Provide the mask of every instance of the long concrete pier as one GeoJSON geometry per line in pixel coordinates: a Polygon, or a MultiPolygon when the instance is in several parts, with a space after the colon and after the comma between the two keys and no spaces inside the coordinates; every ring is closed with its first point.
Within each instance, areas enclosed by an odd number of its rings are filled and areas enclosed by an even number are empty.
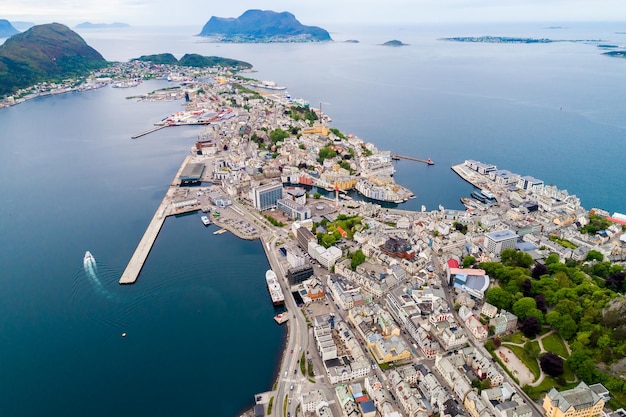
{"type": "Polygon", "coordinates": [[[136,139],[138,138],[154,132],[169,126],[170,125],[160,125],[155,127],[131,136],[131,139],[136,139]]]}
{"type": "Polygon", "coordinates": [[[157,210],[147,228],[120,279],[118,284],[132,284],[136,281],[166,218],[171,215],[180,213],[180,211],[176,212],[171,204],[174,193],[180,182],[179,178],[183,169],[192,157],[190,155],[185,158],[157,210]]]}
{"type": "Polygon", "coordinates": [[[391,154],[392,159],[402,159],[411,160],[413,161],[425,163],[429,165],[434,165],[434,163],[430,158],[426,159],[426,160],[404,155],[393,154],[392,156],[391,154]]]}

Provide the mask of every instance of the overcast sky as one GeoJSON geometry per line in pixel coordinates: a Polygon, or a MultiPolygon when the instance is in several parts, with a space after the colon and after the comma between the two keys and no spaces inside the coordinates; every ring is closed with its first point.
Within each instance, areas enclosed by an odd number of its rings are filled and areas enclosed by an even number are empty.
{"type": "Polygon", "coordinates": [[[87,21],[98,23],[124,22],[133,25],[202,25],[213,15],[223,17],[236,17],[248,9],[257,9],[292,12],[303,24],[322,26],[341,23],[364,23],[477,22],[506,22],[525,21],[548,22],[587,21],[626,21],[626,0],[387,0],[383,1],[363,0],[200,0],[0,0],[0,17],[13,21],[28,21],[40,24],[54,21],[71,25],[87,21]]]}

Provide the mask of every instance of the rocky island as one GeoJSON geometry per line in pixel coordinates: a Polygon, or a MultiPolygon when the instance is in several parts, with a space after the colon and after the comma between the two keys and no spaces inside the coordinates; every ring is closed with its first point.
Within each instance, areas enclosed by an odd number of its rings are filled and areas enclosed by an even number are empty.
{"type": "Polygon", "coordinates": [[[399,40],[391,40],[382,44],[382,46],[390,46],[394,47],[404,46],[408,45],[399,40]]]}
{"type": "Polygon", "coordinates": [[[207,37],[218,42],[245,43],[299,42],[323,42],[332,40],[329,33],[320,27],[303,25],[290,12],[280,12],[256,10],[248,10],[237,18],[225,18],[212,16],[202,29],[198,36],[207,37]]]}

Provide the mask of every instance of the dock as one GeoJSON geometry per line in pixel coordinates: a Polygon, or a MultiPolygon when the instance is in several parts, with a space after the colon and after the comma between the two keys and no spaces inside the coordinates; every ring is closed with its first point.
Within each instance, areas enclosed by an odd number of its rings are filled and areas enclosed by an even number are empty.
{"type": "Polygon", "coordinates": [[[179,169],[163,199],[156,211],[144,234],[130,260],[119,281],[119,284],[131,284],[135,283],[158,235],[165,221],[168,216],[198,210],[198,207],[191,207],[175,209],[172,204],[175,197],[175,192],[180,182],[179,178],[184,168],[193,156],[187,156],[184,160],[179,169]]]}
{"type": "Polygon", "coordinates": [[[390,156],[393,160],[397,160],[402,159],[408,160],[425,163],[429,165],[434,165],[434,163],[430,158],[426,159],[426,160],[409,156],[394,154],[390,156]]]}
{"type": "Polygon", "coordinates": [[[159,125],[147,130],[131,136],[131,139],[136,139],[138,138],[149,134],[164,128],[169,126],[167,125],[159,125]]]}

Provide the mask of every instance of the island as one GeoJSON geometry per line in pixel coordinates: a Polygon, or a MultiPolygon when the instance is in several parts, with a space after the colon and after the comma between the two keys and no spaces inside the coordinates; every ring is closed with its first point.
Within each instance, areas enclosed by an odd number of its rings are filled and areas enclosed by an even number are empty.
{"type": "Polygon", "coordinates": [[[107,23],[98,23],[84,22],[75,26],[76,29],[102,29],[123,28],[127,28],[132,27],[128,24],[119,22],[107,23]]]}
{"type": "Polygon", "coordinates": [[[91,47],[76,33],[64,25],[56,23],[35,26],[22,33],[14,35],[0,46],[0,96],[42,81],[59,80],[74,76],[87,76],[90,71],[104,67],[108,64],[101,54],[91,47]]]}
{"type": "Polygon", "coordinates": [[[397,47],[404,46],[408,45],[399,40],[391,40],[382,44],[382,46],[386,46],[397,47]]]}
{"type": "Polygon", "coordinates": [[[514,37],[492,36],[482,36],[478,37],[455,37],[441,38],[440,40],[452,41],[459,42],[482,43],[522,43],[526,44],[535,43],[550,43],[556,41],[546,38],[530,38],[514,37]]]}
{"type": "Polygon", "coordinates": [[[616,50],[604,52],[603,54],[611,57],[626,58],[626,50],[624,49],[619,49],[621,50],[616,50]]]}
{"type": "Polygon", "coordinates": [[[7,20],[5,19],[0,19],[0,38],[8,38],[20,32],[7,20]]]}
{"type": "Polygon", "coordinates": [[[347,40],[345,40],[344,43],[359,43],[359,40],[351,39],[347,40]]]}
{"type": "Polygon", "coordinates": [[[216,42],[249,43],[294,42],[324,42],[332,40],[329,33],[324,29],[314,26],[306,26],[302,24],[290,12],[276,12],[268,10],[261,10],[253,9],[245,12],[237,18],[225,18],[212,16],[202,29],[198,36],[207,37],[216,42]]]}
{"type": "Polygon", "coordinates": [[[161,64],[176,65],[184,67],[192,67],[196,68],[211,67],[228,67],[238,71],[252,68],[251,64],[244,61],[214,56],[203,56],[199,54],[186,54],[179,60],[177,60],[172,53],[162,53],[164,54],[145,55],[138,58],[134,58],[132,61],[150,62],[154,64],[161,64]]]}

